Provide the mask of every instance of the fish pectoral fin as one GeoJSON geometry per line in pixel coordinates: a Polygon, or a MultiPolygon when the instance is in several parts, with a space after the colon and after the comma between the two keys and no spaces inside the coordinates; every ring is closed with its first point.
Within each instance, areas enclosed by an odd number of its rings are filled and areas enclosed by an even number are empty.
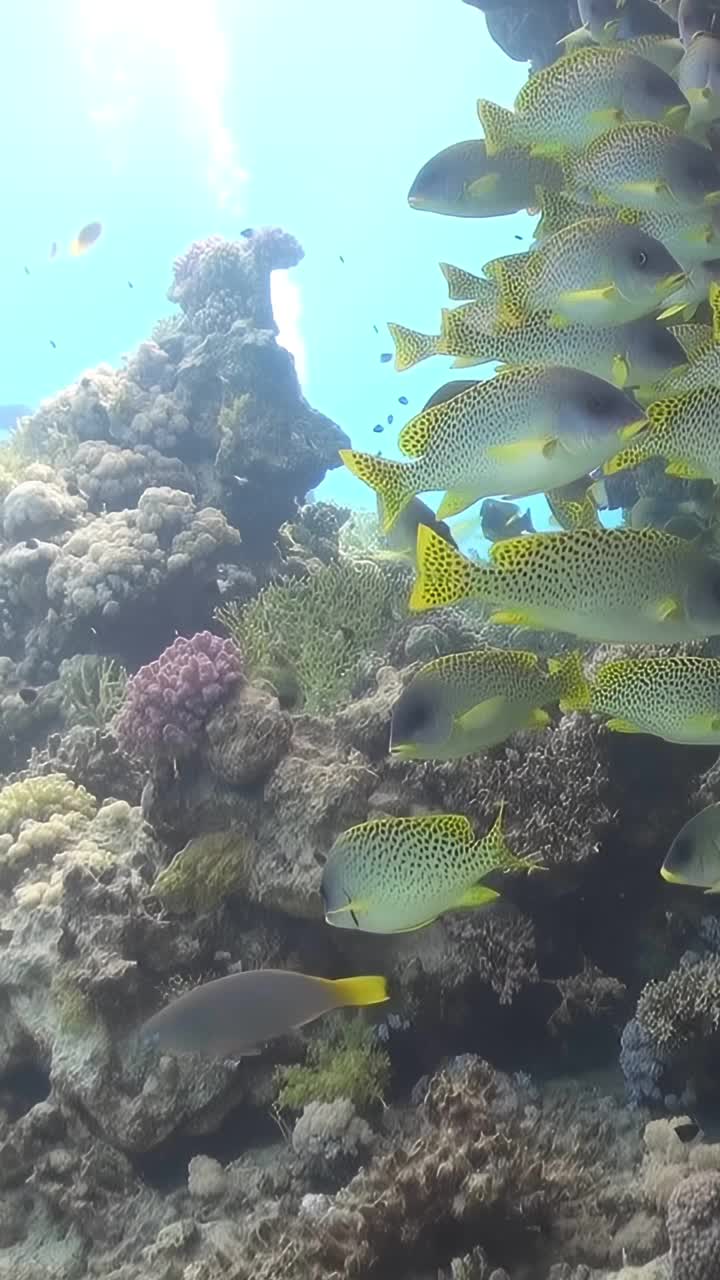
{"type": "Polygon", "coordinates": [[[450,368],[464,368],[478,365],[486,362],[483,357],[469,356],[458,356],[453,361],[450,368]]]}
{"type": "Polygon", "coordinates": [[[551,722],[551,718],[547,711],[541,708],[534,708],[530,711],[525,728],[532,730],[542,730],[547,728],[551,722]]]}
{"type": "Polygon", "coordinates": [[[490,621],[499,624],[529,628],[533,628],[542,624],[536,623],[530,613],[517,609],[519,610],[502,610],[491,613],[490,621]]]}
{"type": "Polygon", "coordinates": [[[605,285],[590,289],[566,291],[560,295],[560,300],[568,304],[579,303],[609,301],[617,296],[617,290],[614,283],[610,283],[605,285]]]}
{"type": "Polygon", "coordinates": [[[618,718],[610,718],[606,723],[606,728],[613,732],[628,734],[633,734],[643,732],[637,726],[626,720],[618,718]]]}
{"type": "Polygon", "coordinates": [[[679,459],[674,459],[666,462],[665,471],[667,475],[685,479],[704,479],[705,473],[685,460],[679,459]]]}
{"type": "Polygon", "coordinates": [[[615,354],[612,360],[612,375],[615,385],[622,389],[627,384],[630,370],[626,357],[620,354],[615,354]]]}
{"type": "Polygon", "coordinates": [[[416,924],[401,928],[395,929],[391,931],[393,935],[414,932],[428,927],[438,919],[438,914],[416,924]]]}
{"type": "Polygon", "coordinates": [[[491,172],[467,184],[466,189],[466,193],[473,198],[488,197],[496,192],[499,182],[499,174],[495,172],[491,172]]]}
{"type": "Polygon", "coordinates": [[[489,457],[497,462],[515,463],[540,456],[551,457],[557,448],[558,442],[557,438],[551,437],[539,437],[519,440],[505,444],[488,446],[487,451],[489,457]]]}
{"type": "Polygon", "coordinates": [[[486,494],[470,488],[458,488],[445,492],[437,512],[438,519],[443,520],[467,509],[486,494]]]}
{"type": "Polygon", "coordinates": [[[465,890],[455,905],[459,908],[474,908],[486,906],[500,898],[500,894],[480,884],[477,884],[465,890]]]}
{"type": "Polygon", "coordinates": [[[593,124],[608,130],[623,123],[625,119],[625,113],[619,108],[605,108],[592,111],[589,114],[589,119],[593,124]]]}
{"type": "Polygon", "coordinates": [[[505,696],[499,695],[484,700],[473,707],[457,719],[457,727],[464,732],[476,731],[486,727],[506,704],[505,696]]]}
{"type": "Polygon", "coordinates": [[[720,729],[720,714],[714,711],[701,713],[688,717],[685,723],[687,728],[691,731],[708,732],[718,732],[720,729]]]}
{"type": "Polygon", "coordinates": [[[325,919],[329,924],[333,918],[340,915],[347,914],[355,915],[358,913],[363,913],[367,911],[369,905],[366,900],[352,900],[342,906],[325,912],[325,919]]]}
{"type": "Polygon", "coordinates": [[[697,308],[694,304],[677,303],[668,307],[658,314],[657,319],[662,320],[680,316],[685,321],[690,320],[692,316],[697,308]]]}
{"type": "Polygon", "coordinates": [[[658,601],[654,611],[657,620],[662,622],[667,621],[680,621],[684,618],[684,613],[681,601],[674,597],[668,597],[658,601]]]}
{"type": "Polygon", "coordinates": [[[666,182],[662,180],[639,180],[623,182],[619,185],[622,193],[630,194],[636,197],[642,197],[652,199],[664,194],[669,194],[669,188],[666,182]]]}

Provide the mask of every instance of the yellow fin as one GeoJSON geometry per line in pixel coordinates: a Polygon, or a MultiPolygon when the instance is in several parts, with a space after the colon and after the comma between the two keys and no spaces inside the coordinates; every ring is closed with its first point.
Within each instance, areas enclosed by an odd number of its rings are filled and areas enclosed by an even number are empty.
{"type": "Polygon", "coordinates": [[[633,734],[643,732],[639,728],[628,721],[618,718],[611,718],[606,723],[606,727],[613,732],[628,734],[633,734]]]}
{"type": "Polygon", "coordinates": [[[391,322],[387,325],[395,347],[395,359],[394,366],[397,371],[404,371],[430,356],[441,353],[439,335],[427,335],[391,322]]]}
{"type": "Polygon", "coordinates": [[[466,908],[483,907],[499,899],[500,894],[480,884],[478,884],[466,889],[456,903],[457,908],[466,908]]]}
{"type": "Polygon", "coordinates": [[[361,1007],[386,1002],[389,998],[386,979],[381,976],[359,976],[348,978],[322,981],[332,989],[337,999],[338,1006],[356,1006],[361,1007]]]}
{"type": "Polygon", "coordinates": [[[448,490],[443,497],[437,511],[437,517],[441,520],[451,517],[467,509],[486,494],[470,488],[464,489],[448,490]]]}
{"type": "Polygon", "coordinates": [[[468,560],[438,534],[425,525],[418,525],[416,560],[418,571],[409,602],[409,609],[416,611],[447,605],[478,594],[478,588],[485,580],[488,570],[468,560]]]}
{"type": "Polygon", "coordinates": [[[680,459],[672,459],[667,462],[665,469],[666,474],[683,479],[701,479],[706,478],[706,472],[693,466],[687,461],[680,459]]]}
{"type": "Polygon", "coordinates": [[[527,722],[525,727],[532,730],[542,730],[547,728],[551,722],[551,718],[548,712],[541,708],[534,708],[530,711],[527,722]]]}
{"type": "Polygon", "coordinates": [[[487,451],[488,456],[496,462],[512,464],[531,459],[541,455],[546,458],[550,458],[555,453],[559,443],[557,438],[547,437],[546,438],[526,439],[512,442],[505,444],[488,446],[487,451]]]}
{"type": "Polygon", "coordinates": [[[405,463],[357,452],[349,448],[338,451],[344,464],[352,473],[375,490],[378,497],[378,510],[383,534],[389,532],[402,511],[409,503],[415,495],[411,479],[412,463],[405,463]]]}
{"type": "Polygon", "coordinates": [[[409,421],[401,430],[398,437],[398,447],[407,455],[411,457],[418,457],[424,453],[433,434],[441,426],[446,413],[446,402],[442,402],[424,409],[409,421]]]}
{"type": "Polygon", "coordinates": [[[629,194],[638,197],[653,199],[661,195],[670,194],[670,190],[666,182],[662,180],[649,181],[638,180],[636,181],[627,181],[620,184],[621,193],[629,194]]]}
{"type": "Polygon", "coordinates": [[[657,315],[657,320],[663,320],[675,317],[681,317],[681,322],[686,323],[691,319],[697,309],[697,304],[676,303],[667,307],[657,315]]]}
{"type": "Polygon", "coordinates": [[[499,184],[499,174],[495,172],[491,172],[469,183],[466,188],[466,193],[473,198],[483,198],[494,194],[499,184]]]}
{"type": "Polygon", "coordinates": [[[474,274],[464,269],[445,262],[440,262],[440,269],[448,284],[448,296],[453,301],[481,299],[485,295],[494,294],[494,286],[492,281],[474,274]]]}
{"type": "Polygon", "coordinates": [[[589,710],[591,703],[590,686],[584,672],[580,651],[574,651],[561,658],[548,658],[548,671],[553,676],[557,688],[559,705],[562,712],[589,710]]]}
{"type": "Polygon", "coordinates": [[[548,326],[554,329],[561,329],[569,327],[569,321],[564,315],[554,312],[548,317],[548,326]]]}
{"type": "Polygon", "coordinates": [[[457,718],[457,726],[464,732],[471,732],[483,729],[497,714],[507,701],[503,695],[498,695],[484,700],[457,718]]]}
{"type": "Polygon", "coordinates": [[[496,624],[522,627],[532,629],[536,625],[530,613],[525,612],[518,610],[502,610],[491,613],[490,617],[490,621],[496,624]]]}
{"type": "Polygon", "coordinates": [[[517,118],[514,112],[508,110],[489,100],[479,99],[477,103],[477,113],[485,135],[486,155],[490,157],[517,143],[517,118]]]}
{"type": "Polygon", "coordinates": [[[603,131],[611,129],[622,124],[625,120],[625,113],[619,108],[606,108],[592,111],[588,113],[588,119],[595,125],[601,127],[603,131]]]}
{"type": "Polygon", "coordinates": [[[685,882],[682,877],[666,868],[663,865],[660,869],[660,876],[667,882],[674,885],[685,885],[685,882]]]}
{"type": "Polygon", "coordinates": [[[716,344],[720,343],[720,286],[715,280],[710,283],[708,299],[712,315],[712,320],[713,342],[716,344]]]}
{"type": "Polygon", "coordinates": [[[620,388],[624,388],[629,378],[629,364],[625,356],[616,353],[612,360],[612,370],[613,380],[616,386],[620,388]]]}
{"type": "Polygon", "coordinates": [[[609,301],[616,295],[617,291],[613,283],[606,285],[591,289],[566,291],[560,294],[559,301],[569,305],[577,303],[609,301]]]}
{"type": "Polygon", "coordinates": [[[487,363],[487,357],[483,356],[457,356],[452,363],[451,368],[463,368],[480,365],[479,364],[487,363]]]}
{"type": "Polygon", "coordinates": [[[604,475],[612,475],[624,470],[632,468],[653,457],[658,456],[659,448],[653,449],[649,443],[634,444],[620,451],[610,459],[603,464],[602,470],[604,475]]]}
{"type": "Polygon", "coordinates": [[[686,727],[692,731],[705,732],[718,732],[720,729],[720,714],[716,711],[711,711],[706,713],[701,713],[688,717],[685,723],[686,727]]]}
{"type": "Polygon", "coordinates": [[[684,615],[681,601],[673,597],[668,597],[657,602],[655,610],[656,617],[660,621],[681,621],[684,615]]]}

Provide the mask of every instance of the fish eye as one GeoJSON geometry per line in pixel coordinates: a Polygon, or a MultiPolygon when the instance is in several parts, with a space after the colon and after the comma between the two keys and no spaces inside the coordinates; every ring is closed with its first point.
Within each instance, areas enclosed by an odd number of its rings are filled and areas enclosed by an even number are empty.
{"type": "Polygon", "coordinates": [[[613,398],[607,394],[602,392],[594,392],[586,397],[586,407],[589,412],[596,415],[601,415],[607,412],[612,408],[613,398]]]}
{"type": "Polygon", "coordinates": [[[648,253],[644,250],[636,250],[633,256],[634,265],[640,268],[644,268],[648,262],[648,253]]]}

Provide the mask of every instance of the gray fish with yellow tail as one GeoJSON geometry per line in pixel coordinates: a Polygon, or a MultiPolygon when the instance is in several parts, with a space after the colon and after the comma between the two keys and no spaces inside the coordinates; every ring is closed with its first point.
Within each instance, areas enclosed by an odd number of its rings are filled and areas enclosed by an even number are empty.
{"type": "Polygon", "coordinates": [[[720,804],[715,803],[708,806],[688,820],[675,837],[660,870],[661,877],[670,884],[704,889],[706,894],[720,893],[720,804]]]}
{"type": "Polygon", "coordinates": [[[343,449],[339,453],[348,469],[376,491],[380,501],[382,531],[388,532],[410,500],[419,493],[447,489],[436,514],[441,520],[465,510],[480,498],[502,494],[515,498],[561,486],[600,466],[617,452],[622,442],[635,436],[646,425],[634,400],[613,385],[580,371],[559,367],[518,367],[474,386],[447,401],[422,411],[402,429],[397,443],[410,460],[399,461],[343,449]]]}
{"type": "Polygon", "coordinates": [[[493,544],[488,563],[469,561],[425,528],[418,529],[418,573],[409,604],[414,611],[446,606],[469,598],[495,607],[490,619],[497,623],[568,633],[589,640],[616,643],[672,643],[720,634],[720,563],[696,549],[693,544],[653,529],[637,531],[620,528],[539,534],[493,544]]]}
{"type": "Polygon", "coordinates": [[[489,159],[484,141],[473,139],[451,145],[432,157],[421,169],[413,181],[408,196],[408,202],[412,208],[450,216],[475,218],[505,215],[535,206],[538,185],[552,190],[562,184],[562,173],[558,165],[550,159],[534,156],[525,148],[511,148],[489,159]]]}
{"type": "Polygon", "coordinates": [[[427,926],[449,910],[488,905],[500,896],[479,882],[493,871],[533,870],[537,865],[530,860],[515,858],[502,835],[502,807],[495,823],[487,835],[478,841],[467,818],[457,815],[376,819],[351,828],[336,839],[323,871],[321,889],[327,923],[337,927],[386,934],[411,931],[427,926]]]}
{"type": "Polygon", "coordinates": [[[576,701],[586,686],[579,654],[573,653],[564,658],[549,661],[547,673],[541,666],[537,655],[528,652],[489,648],[444,656],[426,664],[416,673],[392,709],[390,750],[392,754],[407,759],[455,759],[487,749],[519,731],[546,728],[550,723],[550,717],[543,707],[556,703],[563,707],[565,699],[576,701]]]}
{"type": "Polygon", "coordinates": [[[663,245],[638,227],[626,225],[612,218],[590,217],[562,229],[530,252],[497,259],[484,265],[485,275],[496,282],[500,296],[499,323],[501,327],[521,325],[530,313],[550,310],[552,323],[560,327],[572,323],[594,326],[615,325],[633,320],[657,310],[679,289],[686,279],[686,273],[663,245]]]}
{"type": "Polygon", "coordinates": [[[357,977],[331,980],[290,971],[264,969],[243,971],[199,985],[172,1001],[142,1025],[140,1034],[143,1041],[164,1053],[184,1054],[192,1053],[215,1059],[235,1060],[259,1053],[264,1043],[315,1020],[325,1014],[343,1007],[360,1007],[384,1002],[389,998],[385,978],[377,976],[357,977]]]}
{"type": "Polygon", "coordinates": [[[699,210],[720,203],[720,169],[717,159],[707,147],[658,123],[633,121],[613,128],[594,140],[580,153],[565,160],[570,192],[580,202],[602,206],[605,202],[638,210],[677,213],[681,210],[699,210]]]}
{"type": "Polygon", "coordinates": [[[479,99],[477,110],[484,131],[487,153],[491,156],[511,146],[529,146],[535,154],[558,156],[566,149],[579,149],[614,125],[629,120],[654,120],[682,130],[689,114],[689,104],[671,76],[648,61],[624,50],[620,44],[608,47],[594,46],[578,49],[539,71],[528,80],[515,99],[514,110],[510,111],[488,100],[479,99]]]}
{"type": "Polygon", "coordinates": [[[583,697],[577,708],[609,717],[605,726],[614,732],[650,734],[671,742],[687,745],[712,745],[720,747],[720,658],[672,655],[658,658],[624,658],[603,663],[596,671],[589,687],[589,700],[583,697]]]}

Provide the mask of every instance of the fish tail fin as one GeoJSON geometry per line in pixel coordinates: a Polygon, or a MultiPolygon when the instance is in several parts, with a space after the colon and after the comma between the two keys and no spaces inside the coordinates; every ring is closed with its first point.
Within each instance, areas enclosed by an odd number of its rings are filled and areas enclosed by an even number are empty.
{"type": "Polygon", "coordinates": [[[477,586],[482,583],[483,576],[494,571],[472,563],[428,526],[419,525],[416,556],[418,572],[409,603],[410,610],[416,611],[443,606],[477,595],[477,586]]]}
{"type": "Polygon", "coordinates": [[[410,475],[412,464],[380,457],[343,448],[340,452],[341,460],[351,472],[374,490],[378,497],[378,509],[383,534],[389,532],[400,514],[413,498],[414,494],[410,475]]]}
{"type": "Polygon", "coordinates": [[[528,508],[521,517],[519,522],[519,526],[521,530],[531,534],[535,532],[530,508],[528,508]]]}
{"type": "Polygon", "coordinates": [[[463,301],[476,299],[493,288],[492,282],[467,270],[445,262],[440,262],[440,269],[448,285],[448,295],[451,301],[463,301]]]}
{"type": "Polygon", "coordinates": [[[336,996],[338,1007],[344,1007],[351,1006],[362,1007],[385,1002],[389,999],[386,978],[381,976],[359,976],[355,977],[333,980],[329,982],[336,996]]]}
{"type": "Polygon", "coordinates": [[[548,659],[548,670],[555,678],[560,709],[564,712],[590,710],[590,686],[584,672],[580,652],[574,651],[562,658],[548,659]]]}
{"type": "Polygon", "coordinates": [[[395,359],[394,366],[397,371],[405,371],[423,360],[440,352],[439,342],[440,338],[436,335],[427,335],[403,326],[391,322],[387,325],[395,347],[395,359]]]}
{"type": "Polygon", "coordinates": [[[501,871],[528,871],[539,869],[536,861],[533,857],[523,858],[516,856],[506,841],[503,826],[503,819],[505,808],[505,800],[500,803],[499,812],[492,826],[486,836],[478,843],[482,848],[485,858],[490,856],[494,865],[501,871]]]}
{"type": "Polygon", "coordinates": [[[477,113],[485,135],[486,154],[490,157],[508,148],[517,142],[517,118],[515,113],[489,100],[479,99],[477,103],[477,113]]]}

